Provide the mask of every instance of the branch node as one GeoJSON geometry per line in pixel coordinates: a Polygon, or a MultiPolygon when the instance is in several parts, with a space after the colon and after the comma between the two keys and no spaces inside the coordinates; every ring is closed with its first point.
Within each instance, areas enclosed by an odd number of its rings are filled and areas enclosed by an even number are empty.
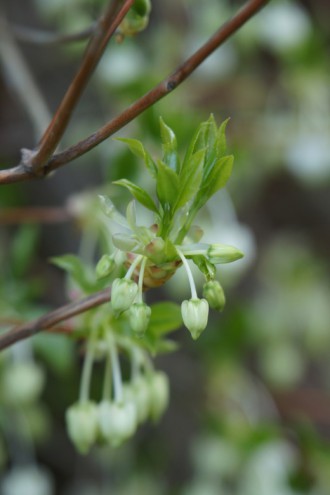
{"type": "Polygon", "coordinates": [[[43,167],[33,167],[33,159],[37,156],[38,152],[38,151],[25,148],[21,148],[21,160],[20,165],[23,167],[24,171],[31,175],[35,177],[43,177],[48,174],[47,173],[45,168],[43,167]]]}

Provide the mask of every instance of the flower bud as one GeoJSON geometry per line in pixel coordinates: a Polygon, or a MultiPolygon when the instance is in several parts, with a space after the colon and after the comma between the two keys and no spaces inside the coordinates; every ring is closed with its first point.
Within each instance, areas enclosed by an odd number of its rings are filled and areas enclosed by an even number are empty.
{"type": "Polygon", "coordinates": [[[219,311],[223,311],[225,304],[225,295],[223,289],[218,281],[212,280],[204,284],[203,291],[203,295],[209,304],[210,307],[219,311]]]}
{"type": "Polygon", "coordinates": [[[204,299],[190,299],[182,302],[181,306],[181,310],[183,321],[186,326],[190,332],[194,340],[198,338],[207,325],[209,308],[208,302],[204,299]]]}
{"type": "Polygon", "coordinates": [[[102,401],[99,405],[98,409],[99,427],[101,439],[108,442],[115,447],[120,445],[124,441],[134,434],[137,426],[137,413],[136,408],[133,402],[129,401],[121,403],[116,403],[108,401],[102,401]]]}
{"type": "Polygon", "coordinates": [[[122,312],[128,309],[132,304],[138,292],[138,285],[133,281],[125,278],[121,279],[118,278],[113,281],[112,285],[111,294],[111,304],[115,312],[122,312]]]}
{"type": "Polygon", "coordinates": [[[150,395],[150,414],[151,418],[155,421],[159,420],[165,411],[168,406],[169,402],[169,381],[167,375],[163,372],[155,372],[149,377],[150,395]]]}
{"type": "Polygon", "coordinates": [[[149,324],[151,312],[151,308],[146,304],[142,302],[143,303],[135,303],[130,307],[129,312],[129,321],[131,328],[135,334],[139,336],[143,336],[149,324]]]}
{"type": "Polygon", "coordinates": [[[145,250],[145,255],[155,263],[160,263],[164,261],[165,255],[165,250],[166,244],[164,240],[160,237],[156,237],[153,239],[146,245],[145,250]]]}
{"type": "Polygon", "coordinates": [[[137,415],[137,419],[138,423],[144,422],[147,418],[149,414],[150,408],[150,389],[148,381],[142,376],[138,376],[138,377],[128,384],[124,386],[124,396],[126,400],[133,402],[136,407],[137,415]]]}
{"type": "Polygon", "coordinates": [[[115,267],[115,263],[113,258],[110,255],[104,254],[99,261],[96,266],[96,272],[97,278],[103,278],[111,274],[115,267]]]}
{"type": "Polygon", "coordinates": [[[232,262],[238,260],[244,256],[242,252],[235,247],[223,244],[211,244],[207,251],[207,257],[210,262],[214,264],[223,264],[232,262]]]}
{"type": "Polygon", "coordinates": [[[93,445],[97,438],[98,432],[98,413],[97,406],[92,402],[87,402],[83,403],[77,403],[70,407],[66,412],[66,419],[68,434],[78,451],[82,454],[87,454],[91,446],[93,445]]]}

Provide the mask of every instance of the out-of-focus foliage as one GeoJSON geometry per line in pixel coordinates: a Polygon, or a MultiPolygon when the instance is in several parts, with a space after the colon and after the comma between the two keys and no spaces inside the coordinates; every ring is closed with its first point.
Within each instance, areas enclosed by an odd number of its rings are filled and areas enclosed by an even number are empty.
{"type": "MultiPolygon", "coordinates": [[[[212,112],[218,122],[228,118],[228,148],[235,156],[235,167],[227,191],[219,194],[199,219],[207,236],[217,236],[217,241],[239,246],[246,256],[236,267],[223,267],[218,274],[229,294],[225,312],[214,319],[196,344],[182,334],[174,335],[180,348],[176,353],[159,358],[157,365],[169,374],[171,389],[170,407],[161,424],[143,426],[134,441],[115,450],[95,448],[85,460],[75,454],[64,431],[64,410],[75,400],[81,364],[75,341],[65,334],[43,334],[1,354],[0,466],[3,472],[1,489],[5,495],[28,494],[115,494],[244,495],[327,495],[329,491],[330,436],[329,363],[330,344],[329,289],[330,157],[329,148],[330,74],[327,50],[329,5],[321,0],[301,2],[274,1],[204,63],[189,80],[119,133],[127,138],[136,137],[150,150],[158,150],[159,114],[178,132],[178,141],[186,143],[197,125],[212,112]]],[[[56,268],[48,266],[48,258],[76,251],[88,263],[94,263],[96,225],[92,198],[98,193],[110,195],[119,206],[126,204],[129,194],[109,183],[124,177],[149,190],[150,179],[135,157],[118,142],[108,140],[75,164],[71,164],[43,183],[8,187],[0,196],[0,206],[66,205],[76,219],[75,225],[40,227],[38,240],[33,228],[1,228],[1,330],[8,330],[10,321],[28,319],[65,300],[65,285],[56,268]]],[[[154,2],[147,31],[108,48],[65,139],[68,144],[90,133],[156,83],[215,30],[235,9],[232,1],[173,0],[168,2],[154,2]]],[[[37,57],[48,52],[46,48],[30,47],[25,54],[54,108],[83,52],[81,44],[51,50],[55,57],[37,57]]],[[[35,24],[65,32],[83,28],[95,20],[104,1],[69,1],[29,2],[35,24]]],[[[12,115],[8,124],[1,120],[6,136],[10,135],[0,153],[1,163],[14,162],[28,132],[12,98],[5,99],[3,116],[12,115]]],[[[186,297],[187,282],[177,274],[169,286],[171,300],[186,297]]],[[[11,22],[26,22],[14,11],[15,2],[5,2],[11,22]]],[[[102,370],[96,365],[93,393],[99,395],[102,382],[102,370]]],[[[159,290],[154,297],[158,300],[170,297],[159,290]]],[[[123,375],[130,374],[123,361],[123,375]]]]}

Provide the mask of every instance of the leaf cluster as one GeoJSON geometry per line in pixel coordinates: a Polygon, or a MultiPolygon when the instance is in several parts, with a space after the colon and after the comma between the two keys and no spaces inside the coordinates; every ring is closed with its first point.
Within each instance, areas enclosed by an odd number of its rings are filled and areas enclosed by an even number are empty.
{"type": "Polygon", "coordinates": [[[188,231],[192,222],[197,213],[217,191],[225,186],[231,174],[233,162],[233,155],[226,155],[226,141],[225,132],[228,120],[224,121],[218,128],[212,114],[208,120],[199,125],[188,147],[184,157],[181,161],[178,151],[177,141],[174,131],[160,118],[160,131],[162,146],[162,155],[161,159],[154,160],[139,140],[126,138],[119,138],[120,141],[124,142],[135,155],[142,159],[147,170],[155,182],[155,199],[143,188],[126,179],[119,180],[114,183],[128,189],[134,198],[145,207],[155,213],[157,223],[159,228],[158,235],[164,239],[168,238],[175,243],[181,243],[188,231]]]}

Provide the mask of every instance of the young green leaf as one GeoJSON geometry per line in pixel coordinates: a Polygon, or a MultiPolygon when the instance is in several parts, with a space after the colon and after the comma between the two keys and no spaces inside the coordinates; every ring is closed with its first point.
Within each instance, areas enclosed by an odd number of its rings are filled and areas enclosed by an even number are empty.
{"type": "Polygon", "coordinates": [[[218,190],[225,186],[231,174],[233,163],[233,155],[223,157],[216,161],[209,172],[207,177],[203,177],[202,187],[200,189],[199,193],[198,193],[194,202],[194,206],[197,210],[203,206],[218,190]]]}
{"type": "Polygon", "coordinates": [[[128,189],[135,199],[144,206],[150,210],[156,212],[154,213],[158,213],[157,207],[152,199],[148,193],[143,189],[132,182],[126,179],[122,179],[117,181],[113,182],[114,184],[119,185],[128,189]]]}
{"type": "Polygon", "coordinates": [[[233,155],[229,155],[221,158],[216,162],[204,186],[207,188],[207,199],[211,198],[217,191],[225,186],[231,174],[234,159],[233,155]]]}
{"type": "Polygon", "coordinates": [[[163,162],[172,169],[177,173],[179,169],[179,160],[177,150],[177,140],[175,134],[171,128],[165,124],[162,118],[160,118],[160,131],[162,143],[163,155],[163,162]]]}
{"type": "Polygon", "coordinates": [[[231,118],[228,118],[221,124],[218,131],[216,140],[216,144],[217,152],[218,156],[222,156],[225,154],[227,145],[226,144],[226,138],[225,131],[226,133],[226,128],[230,119],[231,118]]]}
{"type": "Polygon", "coordinates": [[[203,173],[203,168],[205,153],[205,149],[203,149],[198,151],[191,157],[190,161],[186,163],[182,169],[179,177],[179,181],[180,187],[178,195],[173,211],[175,211],[184,205],[195,196],[198,191],[200,187],[201,182],[203,173]]]}
{"type": "Polygon", "coordinates": [[[205,256],[199,255],[197,256],[192,256],[192,259],[195,264],[203,274],[207,280],[213,280],[216,274],[216,269],[215,265],[210,262],[205,256]]]}
{"type": "Polygon", "coordinates": [[[215,120],[213,114],[211,114],[208,120],[200,124],[197,129],[188,147],[184,160],[183,165],[183,169],[191,159],[192,155],[201,149],[210,150],[214,147],[215,139],[216,141],[217,128],[215,120]]]}
{"type": "Polygon", "coordinates": [[[116,138],[116,140],[120,141],[128,145],[131,152],[138,157],[143,159],[147,169],[151,176],[155,178],[157,174],[157,168],[150,154],[145,149],[143,145],[140,141],[136,139],[126,138],[116,138]]]}
{"type": "Polygon", "coordinates": [[[179,190],[179,178],[176,172],[170,168],[164,163],[162,161],[158,161],[157,164],[158,167],[157,182],[156,186],[157,190],[157,195],[160,202],[163,207],[172,209],[173,206],[178,196],[179,190]]]}

